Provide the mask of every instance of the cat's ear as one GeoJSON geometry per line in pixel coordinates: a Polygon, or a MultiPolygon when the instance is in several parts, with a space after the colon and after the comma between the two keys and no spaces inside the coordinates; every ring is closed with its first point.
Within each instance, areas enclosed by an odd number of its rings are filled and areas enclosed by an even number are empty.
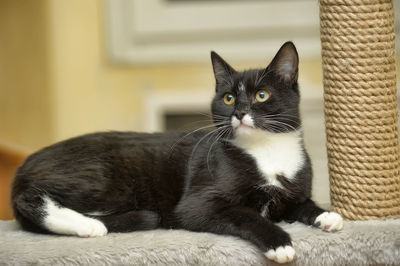
{"type": "Polygon", "coordinates": [[[211,50],[211,59],[214,73],[217,85],[219,84],[226,83],[233,83],[232,76],[236,71],[227,63],[215,52],[211,50]]]}
{"type": "Polygon", "coordinates": [[[284,82],[291,83],[297,82],[298,74],[298,61],[299,63],[298,54],[295,45],[290,41],[283,44],[268,67],[266,68],[270,71],[273,72],[283,80],[284,82]]]}

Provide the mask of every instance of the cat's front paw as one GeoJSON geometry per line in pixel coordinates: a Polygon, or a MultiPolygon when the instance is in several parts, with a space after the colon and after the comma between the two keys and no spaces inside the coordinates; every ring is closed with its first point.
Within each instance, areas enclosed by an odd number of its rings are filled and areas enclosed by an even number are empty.
{"type": "Polygon", "coordinates": [[[266,252],[265,255],[267,258],[278,263],[287,263],[293,261],[293,260],[295,256],[295,251],[292,246],[286,245],[288,246],[282,246],[278,247],[275,249],[271,249],[266,252]]]}
{"type": "Polygon", "coordinates": [[[335,212],[330,212],[326,211],[319,215],[315,220],[314,225],[324,230],[325,231],[332,232],[341,230],[343,227],[343,219],[341,215],[335,212]]]}

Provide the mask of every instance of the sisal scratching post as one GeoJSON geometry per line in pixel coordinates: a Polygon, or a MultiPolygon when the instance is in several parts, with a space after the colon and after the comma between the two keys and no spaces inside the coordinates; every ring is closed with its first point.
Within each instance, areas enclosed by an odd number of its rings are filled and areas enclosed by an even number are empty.
{"type": "Polygon", "coordinates": [[[349,220],[383,219],[400,216],[400,163],[397,118],[397,101],[395,71],[394,30],[394,16],[392,0],[320,0],[320,29],[321,33],[325,112],[331,199],[333,209],[349,220]]]}

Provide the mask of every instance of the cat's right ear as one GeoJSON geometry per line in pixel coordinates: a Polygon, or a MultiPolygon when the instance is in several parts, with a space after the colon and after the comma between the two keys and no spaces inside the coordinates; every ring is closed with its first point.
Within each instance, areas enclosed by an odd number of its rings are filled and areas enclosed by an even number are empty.
{"type": "Polygon", "coordinates": [[[211,50],[211,59],[213,67],[214,74],[216,81],[217,85],[225,83],[233,83],[232,77],[232,73],[233,74],[237,72],[227,63],[215,52],[211,50]]]}

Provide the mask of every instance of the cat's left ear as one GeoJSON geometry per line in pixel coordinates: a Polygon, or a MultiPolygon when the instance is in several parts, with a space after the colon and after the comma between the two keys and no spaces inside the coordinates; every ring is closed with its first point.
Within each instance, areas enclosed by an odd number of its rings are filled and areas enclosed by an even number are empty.
{"type": "Polygon", "coordinates": [[[284,43],[270,64],[267,68],[268,70],[273,72],[281,78],[285,83],[292,83],[297,82],[298,74],[298,61],[299,63],[298,54],[295,46],[291,41],[284,43]]]}

